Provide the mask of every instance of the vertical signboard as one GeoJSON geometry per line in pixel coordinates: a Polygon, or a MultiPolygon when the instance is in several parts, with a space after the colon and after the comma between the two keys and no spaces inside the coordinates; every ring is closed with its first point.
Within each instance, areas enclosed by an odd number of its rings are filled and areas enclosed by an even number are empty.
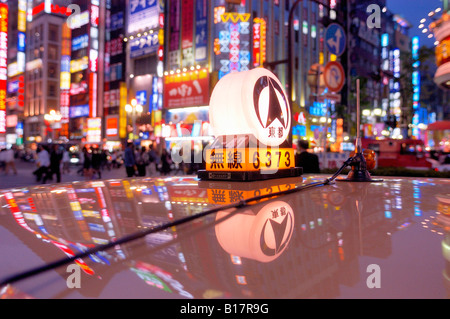
{"type": "Polygon", "coordinates": [[[266,21],[262,18],[255,18],[253,21],[253,66],[258,67],[263,65],[266,59],[266,21]]]}
{"type": "Polygon", "coordinates": [[[420,105],[420,96],[421,92],[420,89],[421,85],[420,72],[419,66],[420,66],[419,60],[419,56],[420,40],[418,36],[412,37],[412,55],[414,62],[418,62],[413,64],[412,82],[413,88],[413,106],[414,114],[412,122],[413,122],[412,135],[417,138],[421,135],[419,130],[418,125],[421,124],[419,115],[420,105]]]}
{"type": "Polygon", "coordinates": [[[97,117],[98,118],[88,118],[87,121],[87,130],[86,141],[89,143],[100,143],[101,141],[101,133],[102,119],[97,117]]]}
{"type": "Polygon", "coordinates": [[[116,139],[118,136],[119,119],[117,115],[110,115],[106,117],[106,137],[109,139],[116,139]]]}
{"type": "Polygon", "coordinates": [[[127,115],[125,109],[125,107],[127,103],[127,87],[126,82],[121,82],[120,85],[120,98],[119,119],[119,137],[122,138],[126,138],[127,132],[127,115]]]}
{"type": "Polygon", "coordinates": [[[182,23],[181,38],[182,60],[182,66],[190,66],[194,64],[193,38],[194,26],[194,0],[182,0],[182,23]]]}
{"type": "Polygon", "coordinates": [[[98,111],[98,80],[98,76],[99,50],[98,52],[99,44],[99,10],[98,1],[94,0],[91,0],[90,13],[90,38],[89,63],[89,109],[90,109],[89,116],[92,117],[97,117],[98,111]]]}
{"type": "Polygon", "coordinates": [[[61,59],[60,88],[60,104],[61,122],[62,126],[61,135],[68,137],[69,110],[70,104],[71,75],[70,71],[71,49],[71,31],[68,25],[65,23],[62,27],[61,59]]]}
{"type": "Polygon", "coordinates": [[[5,3],[0,3],[0,134],[6,134],[6,107],[7,73],[7,61],[8,39],[8,5],[5,3]]]}
{"type": "Polygon", "coordinates": [[[208,4],[207,0],[196,0],[195,25],[195,61],[198,62],[206,61],[207,57],[208,39],[208,4]]]}
{"type": "Polygon", "coordinates": [[[215,48],[215,63],[219,79],[228,74],[234,72],[248,71],[251,59],[250,52],[250,13],[224,13],[220,16],[220,20],[216,24],[216,38],[215,43],[219,44],[215,48]]]}
{"type": "Polygon", "coordinates": [[[170,0],[169,13],[169,44],[168,65],[168,69],[175,69],[180,67],[181,63],[180,40],[180,14],[181,8],[180,3],[179,5],[180,0],[170,0]]]}
{"type": "MultiPolygon", "coordinates": [[[[26,34],[26,22],[27,0],[18,0],[18,17],[17,28],[18,32],[17,37],[17,62],[18,72],[21,73],[25,72],[25,68],[26,60],[25,56],[26,34]]],[[[19,107],[23,107],[23,100],[18,102],[19,107]]]]}

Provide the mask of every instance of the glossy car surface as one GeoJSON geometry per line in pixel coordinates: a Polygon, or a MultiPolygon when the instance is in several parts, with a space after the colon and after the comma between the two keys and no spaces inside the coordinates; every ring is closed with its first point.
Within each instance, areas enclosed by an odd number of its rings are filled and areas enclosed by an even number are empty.
{"type": "Polygon", "coordinates": [[[0,298],[304,298],[448,298],[450,291],[450,181],[443,179],[416,179],[383,177],[383,182],[361,183],[337,181],[330,185],[318,185],[300,190],[301,186],[323,181],[329,176],[322,175],[248,183],[206,182],[193,177],[144,178],[82,182],[5,190],[0,190],[0,252],[2,260],[0,264],[0,298]],[[243,204],[245,199],[287,190],[292,193],[243,204]],[[87,251],[87,255],[70,262],[64,259],[87,251]],[[107,250],[94,249],[110,243],[107,250]]]}

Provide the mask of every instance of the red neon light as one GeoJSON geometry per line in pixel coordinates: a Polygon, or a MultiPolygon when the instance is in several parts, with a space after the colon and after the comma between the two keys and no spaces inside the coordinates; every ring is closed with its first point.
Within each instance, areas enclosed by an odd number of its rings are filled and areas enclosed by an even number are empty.
{"type": "MultiPolygon", "coordinates": [[[[51,13],[59,14],[69,16],[72,14],[72,10],[67,7],[51,4],[51,13]]],[[[33,16],[38,14],[44,11],[45,9],[45,2],[43,2],[37,6],[33,8],[32,13],[33,16]]]]}

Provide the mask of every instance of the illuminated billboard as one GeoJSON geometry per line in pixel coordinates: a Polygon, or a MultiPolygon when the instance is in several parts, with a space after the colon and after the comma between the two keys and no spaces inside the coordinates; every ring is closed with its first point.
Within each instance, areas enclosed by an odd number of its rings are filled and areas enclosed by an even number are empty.
{"type": "Polygon", "coordinates": [[[164,105],[168,108],[172,108],[192,106],[203,106],[209,104],[209,73],[207,69],[203,69],[192,71],[168,75],[164,77],[164,105]]]}
{"type": "Polygon", "coordinates": [[[439,20],[437,20],[430,24],[430,29],[434,34],[438,44],[436,47],[436,63],[438,68],[435,74],[434,81],[439,87],[446,89],[450,89],[450,52],[449,48],[450,40],[450,15],[448,12],[444,12],[439,20]]]}
{"type": "Polygon", "coordinates": [[[127,32],[130,34],[140,31],[156,28],[159,26],[159,8],[158,1],[156,0],[138,1],[140,0],[132,0],[129,2],[128,19],[128,27],[127,32]]]}
{"type": "Polygon", "coordinates": [[[100,143],[101,141],[101,133],[102,119],[100,118],[88,118],[87,121],[87,132],[86,141],[89,143],[100,143]]]}
{"type": "Polygon", "coordinates": [[[448,62],[450,62],[450,35],[449,37],[440,42],[436,47],[436,63],[438,67],[448,62]]]}

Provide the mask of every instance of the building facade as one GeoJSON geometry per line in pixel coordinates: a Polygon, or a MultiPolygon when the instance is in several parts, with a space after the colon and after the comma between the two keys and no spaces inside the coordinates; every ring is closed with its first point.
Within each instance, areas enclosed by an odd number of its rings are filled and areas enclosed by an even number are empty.
{"type": "Polygon", "coordinates": [[[367,4],[352,0],[276,1],[252,0],[243,1],[221,0],[170,0],[166,1],[98,0],[57,1],[45,0],[8,0],[9,17],[8,44],[8,91],[5,100],[4,130],[0,127],[0,139],[20,146],[21,133],[26,144],[51,140],[69,141],[84,145],[105,145],[110,149],[120,147],[129,139],[140,145],[160,144],[170,149],[186,142],[199,151],[214,135],[209,124],[209,99],[216,83],[227,74],[262,67],[272,69],[291,96],[293,116],[293,140],[306,139],[319,148],[329,147],[333,151],[347,150],[344,142],[356,134],[356,78],[362,81],[361,99],[363,111],[364,135],[368,137],[392,136],[398,125],[409,128],[398,82],[402,51],[411,52],[411,41],[408,35],[409,22],[386,10],[386,0],[377,0],[371,3],[380,9],[380,27],[372,27],[367,4]],[[338,61],[345,71],[343,88],[332,97],[324,98],[323,71],[329,61],[338,61]],[[338,23],[345,32],[345,49],[336,56],[328,44],[327,27],[338,23]],[[50,122],[44,117],[53,110],[59,116],[50,122]],[[292,25],[292,39],[288,38],[290,21],[292,25]],[[289,53],[289,41],[293,49],[289,53]]]}
{"type": "Polygon", "coordinates": [[[60,73],[61,73],[63,26],[65,22],[65,15],[54,12],[48,12],[41,10],[41,6],[37,5],[28,23],[28,32],[25,80],[26,94],[24,112],[24,132],[26,136],[26,143],[45,142],[59,138],[60,123],[46,120],[44,116],[52,111],[60,113],[61,79],[60,73]]]}

